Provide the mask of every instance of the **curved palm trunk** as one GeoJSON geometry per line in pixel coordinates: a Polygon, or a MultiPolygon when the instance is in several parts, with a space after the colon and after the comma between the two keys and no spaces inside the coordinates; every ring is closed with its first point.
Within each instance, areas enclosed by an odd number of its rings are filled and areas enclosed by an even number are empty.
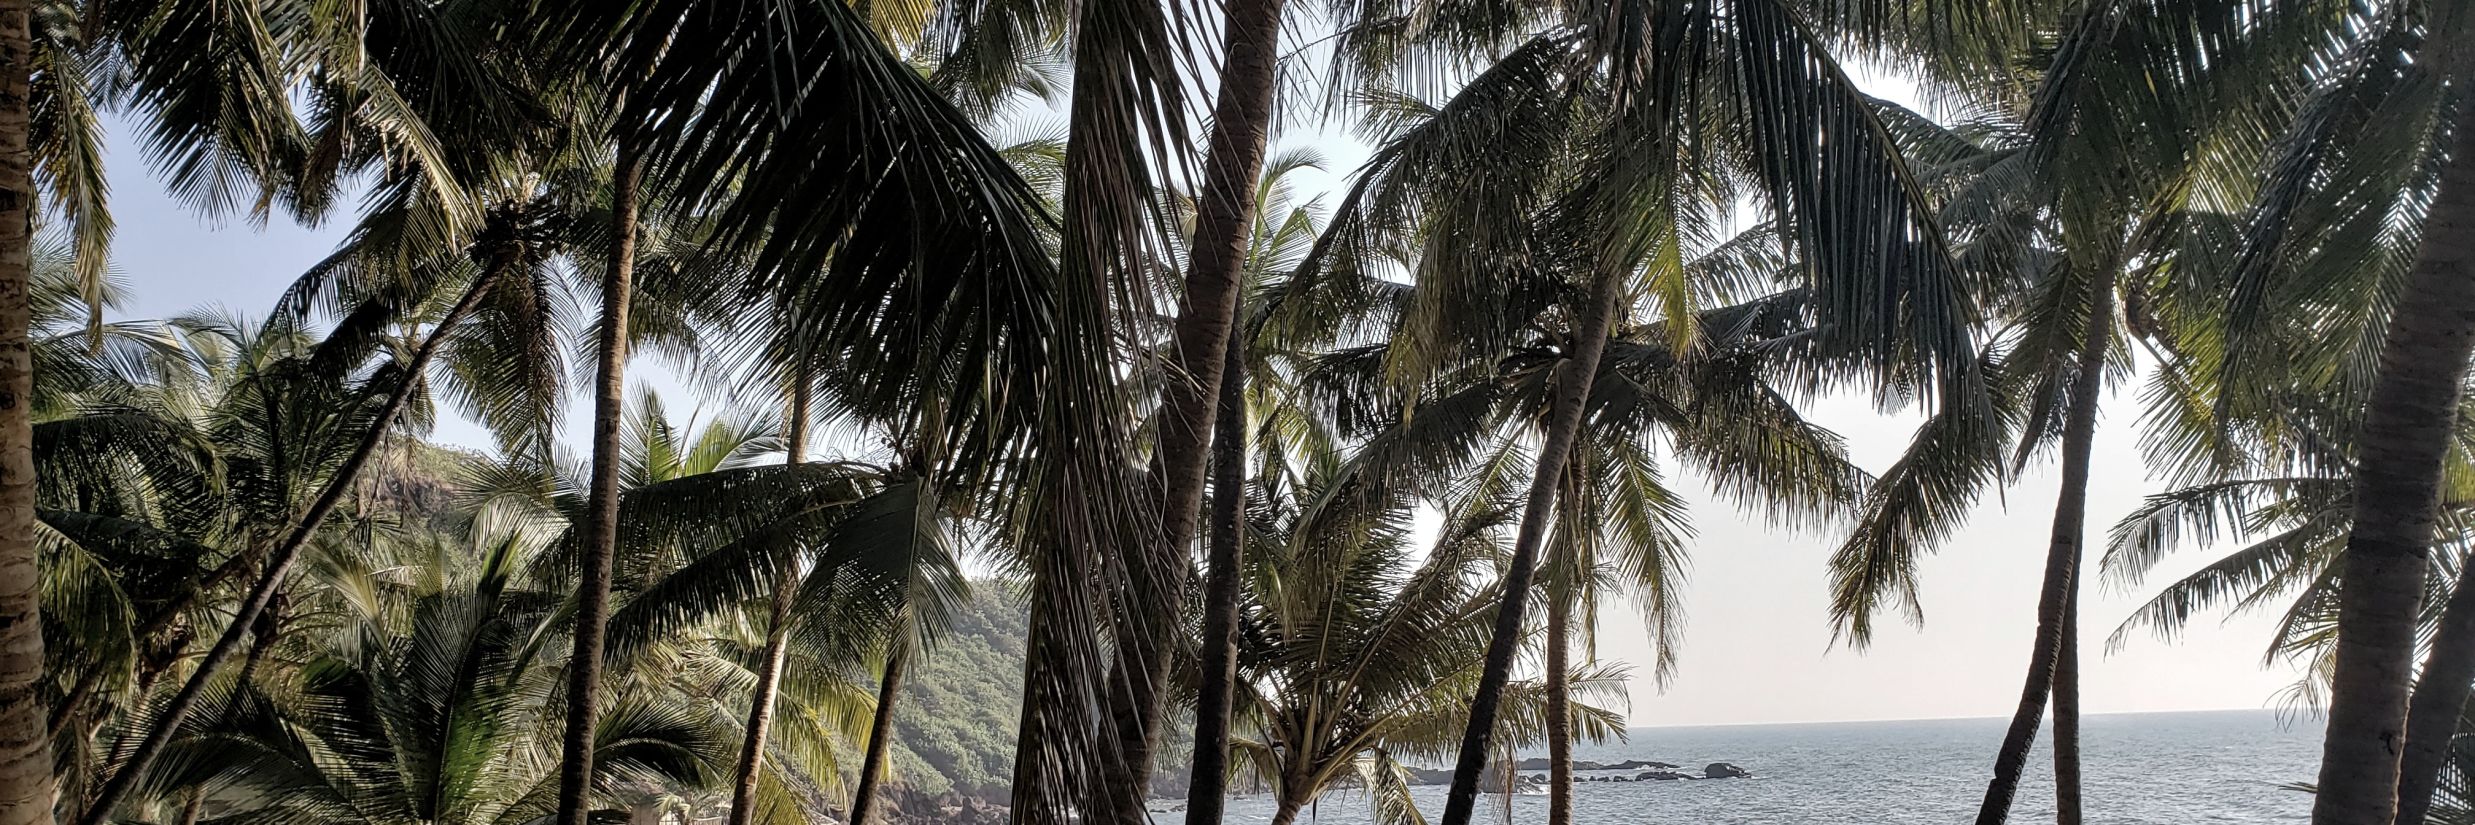
{"type": "Polygon", "coordinates": [[[1285,781],[1279,791],[1275,812],[1270,825],[1291,825],[1295,822],[1307,803],[1309,795],[1303,788],[1303,782],[1293,783],[1285,781]]]}
{"type": "Polygon", "coordinates": [[[1571,825],[1574,785],[1569,677],[1570,626],[1574,607],[1568,582],[1559,582],[1560,586],[1550,587],[1545,657],[1545,723],[1550,765],[1550,788],[1548,825],[1571,825]]]}
{"type": "Polygon", "coordinates": [[[1196,704],[1196,719],[1186,825],[1217,825],[1222,821],[1229,770],[1229,744],[1236,678],[1235,653],[1243,558],[1242,535],[1247,428],[1245,407],[1244,349],[1234,325],[1224,364],[1213,450],[1213,479],[1203,625],[1198,654],[1200,679],[1196,704]]]}
{"type": "Polygon", "coordinates": [[[0,825],[49,825],[54,819],[56,784],[44,699],[45,657],[42,635],[40,562],[35,540],[35,488],[30,397],[32,391],[30,277],[34,191],[30,147],[30,83],[34,58],[30,34],[31,0],[0,0],[0,825]]]}
{"type": "Polygon", "coordinates": [[[2421,825],[2429,813],[2435,789],[2475,680],[2475,554],[2461,562],[2458,579],[2434,635],[2410,702],[2405,749],[2401,761],[2396,822],[2400,825],[2421,825]]]}
{"type": "Polygon", "coordinates": [[[276,546],[229,624],[213,646],[198,661],[193,672],[153,720],[153,727],[75,820],[80,825],[102,825],[177,732],[211,680],[233,656],[281,591],[289,569],[313,536],[357,480],[359,472],[382,443],[427,366],[444,343],[447,332],[469,315],[505,271],[501,266],[487,267],[416,348],[404,366],[402,379],[392,389],[352,451],[328,479],[318,495],[276,546]]]}
{"type": "Polygon", "coordinates": [[[594,745],[618,524],[620,428],[623,412],[629,302],[633,294],[633,264],[638,232],[639,192],[643,161],[632,141],[621,141],[613,173],[612,217],[614,237],[603,285],[602,312],[598,333],[596,394],[587,513],[579,531],[585,542],[569,676],[558,807],[554,825],[586,825],[594,764],[594,745]]]}
{"type": "Polygon", "coordinates": [[[1519,646],[1524,612],[1567,459],[1580,430],[1592,382],[1618,311],[1623,281],[1614,273],[1602,273],[1573,333],[1573,348],[1558,364],[1550,410],[1510,568],[1503,581],[1503,595],[1447,799],[1443,825],[1468,825],[1472,818],[1481,774],[1487,766],[1498,707],[1519,646]]]}
{"type": "Polygon", "coordinates": [[[894,716],[898,695],[906,673],[911,652],[909,644],[897,640],[889,652],[879,689],[866,752],[853,800],[851,825],[865,825],[873,818],[875,801],[886,778],[893,735],[894,716]]]}
{"type": "MultiPolygon", "coordinates": [[[[2035,737],[2055,688],[2068,622],[2076,596],[2076,577],[2082,548],[2093,439],[2103,382],[2103,365],[2111,336],[2114,295],[2110,284],[2101,289],[2090,311],[2082,339],[2062,437],[2062,475],[2049,539],[2048,556],[2038,604],[2038,627],[2022,694],[1998,755],[1977,819],[1978,825],[1999,825],[2007,819],[2035,737]]],[[[2057,722],[2057,728],[2076,731],[2076,719],[2057,722]]],[[[2069,711],[2076,714],[2076,693],[2069,711]]],[[[2059,717],[2066,709],[2058,704],[2055,709],[2059,717]]]]}
{"type": "Polygon", "coordinates": [[[2454,147],[2428,215],[2417,257],[2385,337],[2379,370],[2357,442],[2353,530],[2343,554],[2338,633],[2323,756],[2313,814],[2314,825],[2391,825],[2396,810],[2419,609],[2438,506],[2438,489],[2475,337],[2475,108],[2460,112],[2454,147]]]}
{"type": "Polygon", "coordinates": [[[1243,269],[1257,205],[1256,189],[1272,115],[1282,0],[1233,0],[1225,5],[1223,64],[1185,284],[1175,331],[1175,374],[1187,379],[1166,381],[1157,468],[1163,491],[1162,528],[1142,561],[1132,565],[1135,612],[1128,642],[1120,645],[1117,664],[1118,722],[1120,773],[1112,783],[1111,815],[1125,825],[1140,825],[1149,819],[1143,807],[1162,718],[1171,641],[1181,628],[1171,617],[1182,615],[1189,568],[1187,545],[1198,520],[1226,348],[1238,319],[1243,269]]]}
{"type": "MultiPolygon", "coordinates": [[[[792,608],[799,586],[797,560],[786,557],[777,564],[775,587],[769,605],[767,637],[745,724],[743,746],[735,769],[732,802],[727,825],[749,825],[755,813],[757,791],[787,649],[792,608]]],[[[811,397],[808,372],[803,366],[795,371],[791,389],[784,462],[793,466],[805,461],[811,397]]]]}

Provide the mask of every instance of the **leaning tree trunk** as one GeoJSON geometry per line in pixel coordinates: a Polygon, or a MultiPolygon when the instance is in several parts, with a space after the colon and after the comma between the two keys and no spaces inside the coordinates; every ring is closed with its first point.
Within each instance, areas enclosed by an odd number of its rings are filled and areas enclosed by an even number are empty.
{"type": "Polygon", "coordinates": [[[35,485],[30,407],[32,389],[30,280],[31,232],[35,196],[30,147],[30,84],[33,62],[29,0],[0,0],[0,825],[49,825],[53,822],[56,787],[43,690],[46,680],[42,633],[40,561],[36,543],[35,485]]]}
{"type": "Polygon", "coordinates": [[[1511,563],[1502,583],[1503,592],[1478,688],[1474,696],[1445,809],[1443,825],[1468,825],[1472,818],[1481,775],[1488,763],[1498,707],[1519,647],[1525,608],[1567,460],[1582,426],[1589,393],[1621,301],[1623,282],[1617,273],[1600,273],[1588,303],[1579,315],[1570,350],[1557,365],[1549,413],[1511,563]]]}
{"type": "Polygon", "coordinates": [[[909,643],[898,637],[891,644],[878,690],[877,704],[870,730],[867,748],[853,800],[850,825],[866,825],[873,817],[875,801],[880,792],[888,770],[897,699],[912,653],[909,643]]]}
{"type": "Polygon", "coordinates": [[[2076,560],[2065,601],[2063,620],[2056,654],[2052,709],[2054,730],[2053,755],[2056,796],[2057,825],[2082,825],[2083,801],[2081,784],[2079,660],[2078,653],[2078,608],[2081,573],[2076,560]]]}
{"type": "Polygon", "coordinates": [[[583,541],[582,568],[571,656],[556,825],[586,825],[594,766],[594,748],[619,515],[620,426],[623,414],[629,304],[633,296],[633,266],[638,233],[639,192],[643,161],[632,141],[621,140],[612,178],[613,240],[603,282],[602,315],[598,331],[596,393],[587,512],[578,532],[583,541]]]}
{"type": "Polygon", "coordinates": [[[1283,782],[1276,792],[1276,809],[1270,825],[1293,825],[1309,800],[1310,795],[1303,778],[1283,782]]]}
{"type": "Polygon", "coordinates": [[[2475,679],[2475,554],[2468,555],[2460,564],[2458,578],[2430,643],[2431,648],[2420,671],[2410,703],[2400,773],[2396,822],[2400,825],[2421,825],[2427,818],[2439,777],[2446,763],[2475,679]]]}
{"type": "Polygon", "coordinates": [[[1130,637],[1118,650],[1119,700],[1129,704],[1117,711],[1119,773],[1109,811],[1122,825],[1143,825],[1148,819],[1143,806],[1159,736],[1172,640],[1181,627],[1171,618],[1182,614],[1189,562],[1186,548],[1198,518],[1226,351],[1238,319],[1244,267],[1257,209],[1257,184],[1270,125],[1278,59],[1282,0],[1233,0],[1225,5],[1223,64],[1213,118],[1203,187],[1199,194],[1183,301],[1175,327],[1175,380],[1166,382],[1157,466],[1163,490],[1162,527],[1145,559],[1133,564],[1130,637]]]}
{"type": "Polygon", "coordinates": [[[1238,327],[1233,325],[1224,365],[1213,444],[1213,479],[1202,635],[1199,644],[1199,679],[1186,825],[1217,825],[1222,821],[1229,770],[1229,740],[1235,692],[1237,627],[1243,584],[1242,525],[1247,434],[1245,402],[1245,353],[1238,327]]]}
{"type": "Polygon", "coordinates": [[[2416,259],[2390,321],[2374,385],[2357,441],[2353,528],[2342,556],[2338,633],[2323,756],[2313,814],[2314,825],[2391,825],[2396,812],[2409,692],[2416,649],[2417,622],[2439,502],[2439,489],[2475,336],[2475,107],[2459,113],[2454,147],[2428,215],[2416,259]]]}
{"type": "Polygon", "coordinates": [[[2081,553],[2094,433],[2103,382],[2104,364],[2112,332],[2113,292],[2111,285],[2103,286],[2089,310],[2066,410],[2062,440],[2062,475],[2050,533],[2048,554],[2038,607],[2038,625],[2022,695],[1997,757],[1994,775],[1986,790],[1977,819],[1978,825],[1999,825],[2007,819],[2038,728],[2054,690],[2072,604],[2077,599],[2074,587],[2081,553]]]}
{"type": "Polygon", "coordinates": [[[1567,564],[1549,587],[1545,663],[1545,724],[1550,766],[1550,789],[1547,825],[1572,825],[1574,781],[1569,676],[1570,627],[1574,610],[1573,597],[1576,592],[1570,569],[1567,564]]]}
{"type": "MultiPolygon", "coordinates": [[[[787,650],[793,603],[800,587],[797,560],[787,554],[776,563],[775,584],[769,604],[767,636],[744,727],[743,746],[735,769],[732,802],[726,825],[748,825],[753,819],[764,757],[787,650]]],[[[801,465],[806,455],[811,398],[808,372],[803,365],[795,370],[789,393],[789,407],[785,451],[787,465],[801,465]]]]}
{"type": "Polygon", "coordinates": [[[308,509],[301,514],[270,555],[248,593],[217,641],[197,662],[189,678],[154,717],[149,732],[112,775],[76,820],[79,825],[102,825],[174,737],[212,679],[235,654],[282,589],[288,571],[312,537],[357,480],[360,470],[376,452],[452,328],[470,315],[507,268],[495,265],[485,268],[454,306],[435,324],[404,365],[402,378],[393,386],[358,443],[329,478],[308,509]]]}

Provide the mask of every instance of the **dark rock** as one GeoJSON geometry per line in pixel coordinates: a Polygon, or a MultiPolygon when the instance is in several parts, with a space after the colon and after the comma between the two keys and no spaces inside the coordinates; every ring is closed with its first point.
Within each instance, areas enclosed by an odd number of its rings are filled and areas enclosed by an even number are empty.
{"type": "Polygon", "coordinates": [[[1627,760],[1622,762],[1600,766],[1598,769],[1610,770],[1673,769],[1681,766],[1675,764],[1646,760],[1627,760]]]}
{"type": "Polygon", "coordinates": [[[1707,765],[1704,771],[1705,777],[1713,779],[1742,778],[1749,778],[1753,776],[1750,772],[1730,763],[1722,762],[1717,762],[1707,765]]]}
{"type": "Polygon", "coordinates": [[[1691,775],[1665,770],[1654,770],[1641,773],[1635,777],[1635,781],[1655,781],[1689,780],[1698,778],[1691,775]]]}

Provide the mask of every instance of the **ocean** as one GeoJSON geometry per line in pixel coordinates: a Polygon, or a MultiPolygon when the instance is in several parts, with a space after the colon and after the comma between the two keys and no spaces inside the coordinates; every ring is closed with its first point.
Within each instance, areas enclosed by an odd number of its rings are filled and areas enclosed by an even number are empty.
{"type": "MultiPolygon", "coordinates": [[[[1973,821],[2007,719],[1957,719],[1849,723],[1635,728],[1624,742],[1577,746],[1575,758],[1608,764],[1636,758],[1675,763],[1696,774],[1709,762],[1730,762],[1756,774],[1750,779],[1576,784],[1575,825],[1729,825],[1733,824],[1948,825],[1973,821]]],[[[2320,721],[2261,710],[2097,715],[2082,720],[2086,821],[2092,825],[2193,825],[2197,823],[2299,823],[2309,821],[2310,796],[2281,786],[2316,778],[2320,721]]],[[[2015,823],[2051,822],[2053,808],[2050,743],[2042,736],[2012,813],[2015,823]]],[[[1325,795],[1300,822],[1369,823],[1364,795],[1346,789],[1325,795]]],[[[1268,795],[1248,795],[1230,800],[1227,822],[1268,823],[1274,810],[1268,795]]],[[[1548,800],[1542,795],[1514,795],[1509,799],[1513,823],[1543,823],[1548,800]]],[[[1415,787],[1419,809],[1432,820],[1441,815],[1444,787],[1415,787]]],[[[1507,796],[1486,794],[1480,801],[1481,822],[1503,822],[1507,796]]]]}

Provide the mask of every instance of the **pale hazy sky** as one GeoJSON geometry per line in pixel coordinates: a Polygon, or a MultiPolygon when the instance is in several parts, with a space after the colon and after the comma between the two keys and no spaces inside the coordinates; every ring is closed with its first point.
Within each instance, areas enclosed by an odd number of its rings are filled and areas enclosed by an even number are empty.
{"type": "MultiPolygon", "coordinates": [[[[1978,508],[1969,525],[1924,566],[1921,583],[1926,623],[1920,630],[1889,622],[1866,652],[1833,646],[1826,621],[1825,558],[1836,536],[1778,530],[1696,491],[1693,517],[1698,530],[1686,602],[1689,620],[1677,679],[1662,695],[1642,673],[1635,683],[1630,717],[1636,725],[1753,723],[2007,715],[2015,704],[2034,624],[2034,608],[2054,496],[2055,474],[2050,462],[1978,508]]],[[[253,316],[266,310],[287,283],[341,239],[342,224],[307,230],[279,219],[262,230],[239,224],[214,227],[172,204],[122,139],[110,154],[115,212],[121,222],[114,261],[135,290],[126,317],[158,317],[215,304],[253,316]]],[[[2143,634],[2119,653],[2105,653],[2104,639],[2156,584],[2196,569],[2227,546],[2171,556],[2143,591],[2129,594],[2090,574],[2082,610],[2084,705],[2091,713],[2265,707],[2301,674],[2293,665],[2262,666],[2272,615],[2200,619],[2185,637],[2168,645],[2143,634]]],[[[2137,395],[2118,388],[2097,440],[2089,527],[2098,534],[2160,485],[2149,481],[2136,445],[2137,395]]],[[[1882,416],[1857,400],[1828,400],[1809,413],[1847,438],[1858,464],[1876,472],[1888,466],[1907,441],[1915,416],[1882,416]]],[[[1328,173],[1299,178],[1303,192],[1338,191],[1366,151],[1352,141],[1328,134],[1284,139],[1284,145],[1314,145],[1334,163],[1328,173]]],[[[1601,655],[1638,662],[1650,661],[1649,647],[1627,604],[1603,609],[1601,655]]],[[[439,438],[476,447],[488,444],[478,427],[445,420],[439,438]]],[[[693,404],[674,381],[656,378],[680,415],[693,404]]]]}

